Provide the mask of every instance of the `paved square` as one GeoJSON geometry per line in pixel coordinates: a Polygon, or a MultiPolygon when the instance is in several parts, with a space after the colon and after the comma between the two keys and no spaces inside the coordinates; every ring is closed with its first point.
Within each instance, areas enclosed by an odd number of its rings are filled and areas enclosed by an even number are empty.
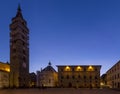
{"type": "Polygon", "coordinates": [[[2,89],[0,90],[0,94],[120,94],[120,91],[109,89],[82,89],[78,88],[80,89],[70,88],[47,88],[45,89],[2,89]]]}

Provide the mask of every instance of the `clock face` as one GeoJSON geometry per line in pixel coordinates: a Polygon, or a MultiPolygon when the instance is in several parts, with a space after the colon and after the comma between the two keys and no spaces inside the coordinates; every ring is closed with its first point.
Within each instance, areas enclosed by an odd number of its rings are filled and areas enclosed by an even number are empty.
{"type": "Polygon", "coordinates": [[[23,63],[23,67],[26,68],[26,63],[23,63]]]}

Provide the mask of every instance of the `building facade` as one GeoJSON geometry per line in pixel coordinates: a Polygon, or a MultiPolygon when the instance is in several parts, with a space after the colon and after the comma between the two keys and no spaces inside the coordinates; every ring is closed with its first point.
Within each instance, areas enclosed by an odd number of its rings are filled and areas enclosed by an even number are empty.
{"type": "Polygon", "coordinates": [[[82,65],[72,65],[74,66],[70,65],[65,66],[67,65],[57,65],[58,69],[58,83],[59,87],[75,87],[79,88],[77,87],[82,88],[99,88],[100,86],[100,73],[101,65],[91,65],[93,66],[85,65],[86,66],[82,65]]]}
{"type": "Polygon", "coordinates": [[[10,87],[28,87],[29,85],[29,29],[27,28],[27,24],[22,15],[21,9],[19,4],[18,9],[16,15],[13,19],[12,17],[12,21],[10,25],[10,87]]]}
{"type": "Polygon", "coordinates": [[[30,76],[30,87],[36,87],[37,77],[36,79],[36,74],[33,72],[29,74],[30,76]]]}
{"type": "Polygon", "coordinates": [[[37,87],[56,87],[58,82],[57,77],[57,73],[53,67],[52,68],[50,61],[48,65],[48,66],[43,69],[44,70],[38,71],[37,72],[37,87]]]}
{"type": "Polygon", "coordinates": [[[0,62],[0,88],[8,88],[9,86],[9,77],[10,69],[10,65],[11,64],[7,63],[0,62]]]}
{"type": "Polygon", "coordinates": [[[120,88],[120,61],[119,61],[114,65],[106,72],[107,76],[107,85],[111,88],[120,88]]]}
{"type": "Polygon", "coordinates": [[[101,83],[100,81],[101,88],[108,88],[107,83],[107,74],[103,74],[102,76],[101,74],[101,83]]]}

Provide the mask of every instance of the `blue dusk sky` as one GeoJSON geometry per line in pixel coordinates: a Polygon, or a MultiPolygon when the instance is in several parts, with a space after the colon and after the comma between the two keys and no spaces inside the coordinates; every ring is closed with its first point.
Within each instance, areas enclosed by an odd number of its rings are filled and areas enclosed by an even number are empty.
{"type": "Polygon", "coordinates": [[[24,19],[27,21],[27,25],[30,31],[30,41],[29,39],[30,45],[30,72],[35,72],[38,70],[47,66],[49,61],[51,61],[53,67],[57,70],[56,64],[57,65],[102,65],[101,72],[101,74],[105,73],[111,67],[120,60],[120,0],[1,0],[0,5],[0,61],[5,62],[10,61],[9,56],[10,58],[9,39],[10,39],[9,34],[10,33],[9,26],[11,22],[11,19],[16,15],[18,4],[20,3],[24,19]]]}

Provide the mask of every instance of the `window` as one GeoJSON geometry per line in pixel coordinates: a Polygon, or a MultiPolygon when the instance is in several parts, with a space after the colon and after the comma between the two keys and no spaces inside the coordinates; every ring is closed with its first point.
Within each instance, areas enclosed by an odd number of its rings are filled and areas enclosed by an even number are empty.
{"type": "Polygon", "coordinates": [[[97,75],[96,77],[95,75],[95,79],[98,79],[97,75]]]}
{"type": "Polygon", "coordinates": [[[119,72],[118,74],[118,79],[119,77],[119,72]]]}
{"type": "Polygon", "coordinates": [[[67,79],[69,79],[69,75],[67,75],[67,79]]]}
{"type": "Polygon", "coordinates": [[[26,25],[24,24],[26,23],[22,22],[23,25],[26,25]]]}
{"type": "Polygon", "coordinates": [[[25,54],[25,50],[23,50],[23,54],[25,54]]]}
{"type": "Polygon", "coordinates": [[[63,69],[60,70],[63,71],[63,69]]]}
{"type": "Polygon", "coordinates": [[[80,78],[80,75],[78,75],[78,78],[80,78]]]}
{"type": "Polygon", "coordinates": [[[13,58],[16,59],[16,55],[14,55],[13,58]]]}
{"type": "Polygon", "coordinates": [[[98,83],[98,81],[95,81],[95,83],[98,83]]]}
{"type": "Polygon", "coordinates": [[[13,43],[16,44],[16,40],[14,40],[13,43]]]}
{"type": "Polygon", "coordinates": [[[86,71],[86,68],[84,68],[84,71],[86,71]]]}
{"type": "Polygon", "coordinates": [[[86,79],[86,76],[84,76],[84,79],[86,79]]]}
{"type": "Polygon", "coordinates": [[[70,71],[72,69],[68,66],[66,66],[65,69],[65,71],[70,71]]]}
{"type": "Polygon", "coordinates": [[[116,80],[116,76],[115,74],[115,78],[116,80]]]}
{"type": "Polygon", "coordinates": [[[24,57],[23,56],[23,61],[26,62],[26,58],[24,57]]]}
{"type": "Polygon", "coordinates": [[[13,53],[17,52],[16,51],[15,47],[13,50],[13,53]]]}
{"type": "Polygon", "coordinates": [[[87,70],[88,71],[94,71],[94,67],[93,66],[89,66],[87,70]]]}
{"type": "Polygon", "coordinates": [[[74,68],[72,68],[72,71],[74,71],[74,68]]]}
{"type": "Polygon", "coordinates": [[[51,83],[51,79],[49,79],[49,83],[51,83]]]}
{"type": "Polygon", "coordinates": [[[23,37],[22,35],[22,39],[25,39],[24,35],[23,37]]]}
{"type": "Polygon", "coordinates": [[[78,66],[77,65],[76,71],[82,71],[82,67],[78,66]]]}
{"type": "Polygon", "coordinates": [[[64,79],[63,75],[62,77],[61,75],[61,79],[64,79]]]}
{"type": "Polygon", "coordinates": [[[23,46],[25,46],[25,42],[23,42],[23,46]]]}
{"type": "Polygon", "coordinates": [[[92,76],[88,77],[91,79],[92,79],[92,76]]]}
{"type": "Polygon", "coordinates": [[[97,68],[95,68],[95,71],[97,71],[97,68]]]}
{"type": "Polygon", "coordinates": [[[75,76],[73,74],[72,79],[75,79],[75,76]]]}

